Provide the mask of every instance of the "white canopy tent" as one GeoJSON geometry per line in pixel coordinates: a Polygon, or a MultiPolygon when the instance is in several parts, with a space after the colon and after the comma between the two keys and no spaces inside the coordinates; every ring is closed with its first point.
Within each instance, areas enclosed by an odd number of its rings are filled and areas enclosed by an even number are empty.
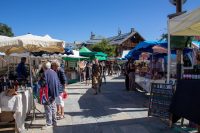
{"type": "MultiPolygon", "coordinates": [[[[20,36],[7,38],[6,37],[2,37],[2,39],[0,39],[0,52],[2,52],[6,54],[6,55],[10,55],[15,53],[19,54],[24,53],[29,53],[30,67],[30,79],[31,87],[33,87],[32,74],[31,69],[32,71],[31,64],[31,56],[30,56],[32,52],[48,52],[52,53],[59,52],[61,53],[64,52],[64,46],[65,42],[60,40],[53,39],[49,36],[40,36],[29,34],[28,34],[20,36]]],[[[33,109],[34,118],[35,120],[35,110],[36,108],[34,104],[34,111],[33,109]]]]}
{"type": "Polygon", "coordinates": [[[169,20],[169,28],[168,26],[170,33],[170,35],[181,36],[199,36],[200,34],[200,8],[199,8],[195,10],[190,13],[185,13],[179,16],[173,18],[169,20]]]}
{"type": "Polygon", "coordinates": [[[64,43],[64,41],[60,41],[52,38],[48,36],[38,36],[30,34],[20,36],[7,38],[0,40],[0,52],[3,52],[9,55],[9,54],[16,53],[34,52],[38,52],[42,51],[49,52],[64,52],[64,47],[63,49],[64,43]]]}
{"type": "Polygon", "coordinates": [[[185,13],[181,15],[168,20],[168,71],[167,80],[169,83],[170,75],[170,63],[171,63],[170,59],[171,55],[170,46],[170,35],[179,36],[200,36],[200,8],[197,9],[189,13],[185,13]]]}

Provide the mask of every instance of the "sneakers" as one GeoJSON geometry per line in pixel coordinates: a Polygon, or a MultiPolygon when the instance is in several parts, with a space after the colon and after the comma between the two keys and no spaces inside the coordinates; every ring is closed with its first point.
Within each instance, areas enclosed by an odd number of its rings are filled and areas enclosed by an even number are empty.
{"type": "Polygon", "coordinates": [[[53,126],[58,126],[57,123],[53,123],[53,126]]]}
{"type": "Polygon", "coordinates": [[[42,130],[44,130],[54,127],[51,125],[44,125],[46,126],[42,127],[42,130]]]}

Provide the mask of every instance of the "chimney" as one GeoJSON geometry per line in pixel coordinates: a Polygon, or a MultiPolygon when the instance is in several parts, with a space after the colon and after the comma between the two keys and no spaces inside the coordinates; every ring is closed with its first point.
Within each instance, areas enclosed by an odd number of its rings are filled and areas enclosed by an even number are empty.
{"type": "Polygon", "coordinates": [[[91,40],[94,39],[95,35],[92,31],[91,34],[90,38],[91,40]]]}
{"type": "Polygon", "coordinates": [[[122,30],[118,29],[118,36],[122,35],[121,34],[121,31],[122,30]]]}
{"type": "Polygon", "coordinates": [[[131,28],[131,33],[136,31],[135,30],[134,28],[131,28]]]}

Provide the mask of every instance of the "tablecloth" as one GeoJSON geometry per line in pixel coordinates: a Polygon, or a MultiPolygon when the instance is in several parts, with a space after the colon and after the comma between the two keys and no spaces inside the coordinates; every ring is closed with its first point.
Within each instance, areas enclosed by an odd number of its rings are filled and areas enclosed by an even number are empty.
{"type": "Polygon", "coordinates": [[[151,88],[151,83],[165,83],[165,80],[162,79],[158,80],[153,80],[149,78],[138,76],[140,75],[136,75],[135,82],[140,86],[147,92],[150,92],[151,88]]]}
{"type": "Polygon", "coordinates": [[[5,92],[0,93],[0,107],[2,111],[11,111],[15,112],[14,115],[14,116],[18,130],[19,132],[23,130],[24,129],[24,125],[27,113],[31,111],[33,100],[32,91],[30,88],[24,91],[25,92],[17,93],[19,94],[11,97],[5,95],[5,92]]]}

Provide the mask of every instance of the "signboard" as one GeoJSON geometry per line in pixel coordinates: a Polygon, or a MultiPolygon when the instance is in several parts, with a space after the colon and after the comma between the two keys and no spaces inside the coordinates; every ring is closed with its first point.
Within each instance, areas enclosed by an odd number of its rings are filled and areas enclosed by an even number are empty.
{"type": "Polygon", "coordinates": [[[149,107],[148,116],[153,116],[161,118],[169,119],[169,109],[171,102],[171,101],[173,94],[172,85],[170,84],[156,83],[152,83],[150,95],[149,107]]]}
{"type": "Polygon", "coordinates": [[[69,61],[68,63],[68,67],[76,67],[77,66],[77,62],[75,61],[69,61]]]}

